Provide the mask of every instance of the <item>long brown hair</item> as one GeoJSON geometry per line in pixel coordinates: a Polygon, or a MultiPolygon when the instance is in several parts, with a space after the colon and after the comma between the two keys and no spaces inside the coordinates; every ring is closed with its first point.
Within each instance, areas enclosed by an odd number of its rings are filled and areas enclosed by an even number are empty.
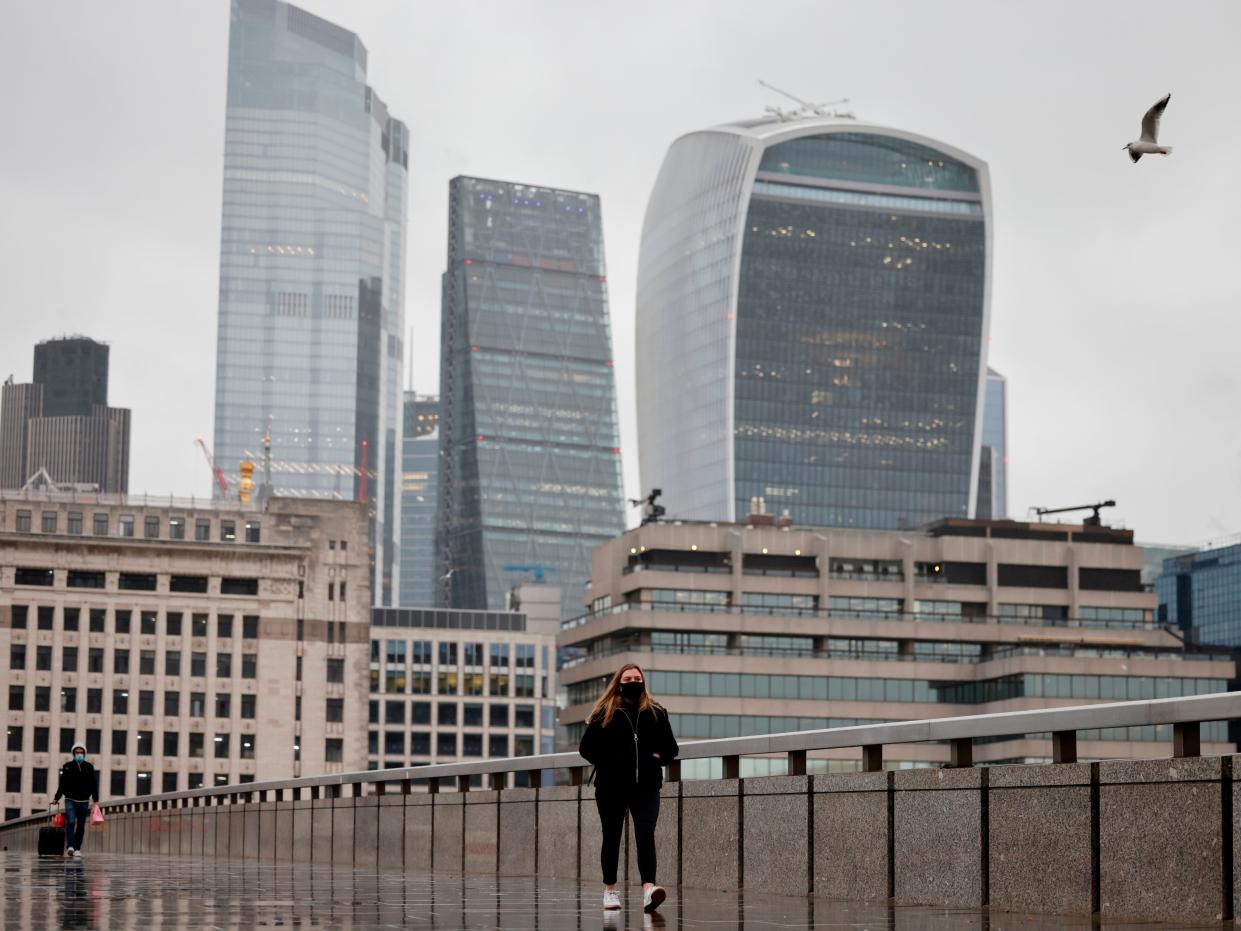
{"type": "Polygon", "coordinates": [[[646,686],[638,705],[638,713],[648,710],[654,713],[663,707],[653,700],[644,672],[638,664],[630,663],[622,666],[614,675],[603,693],[595,704],[586,720],[587,724],[599,720],[605,728],[610,724],[623,699],[620,692],[620,681],[623,674],[630,670],[637,670],[642,676],[643,681],[646,686]]]}

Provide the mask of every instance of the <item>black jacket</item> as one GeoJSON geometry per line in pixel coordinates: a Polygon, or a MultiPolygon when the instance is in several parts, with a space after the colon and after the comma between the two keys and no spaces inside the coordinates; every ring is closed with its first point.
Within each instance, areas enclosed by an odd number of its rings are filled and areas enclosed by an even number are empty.
{"type": "Polygon", "coordinates": [[[630,789],[635,786],[644,790],[658,789],[662,783],[662,768],[677,757],[679,749],[671,728],[667,713],[662,709],[637,713],[621,704],[608,726],[604,727],[600,718],[590,721],[582,738],[579,749],[581,756],[596,767],[596,785],[601,791],[630,789]]]}
{"type": "Polygon", "coordinates": [[[98,801],[97,774],[89,762],[78,762],[71,760],[63,765],[59,774],[59,784],[53,801],[58,801],[63,796],[71,800],[84,801],[90,799],[98,801]]]}

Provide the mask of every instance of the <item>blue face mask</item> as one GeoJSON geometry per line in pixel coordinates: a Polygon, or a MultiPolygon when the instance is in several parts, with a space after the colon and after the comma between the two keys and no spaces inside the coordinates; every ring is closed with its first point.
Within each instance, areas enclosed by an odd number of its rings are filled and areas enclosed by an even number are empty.
{"type": "Polygon", "coordinates": [[[74,760],[77,762],[83,762],[85,758],[83,754],[74,754],[74,760]]]}

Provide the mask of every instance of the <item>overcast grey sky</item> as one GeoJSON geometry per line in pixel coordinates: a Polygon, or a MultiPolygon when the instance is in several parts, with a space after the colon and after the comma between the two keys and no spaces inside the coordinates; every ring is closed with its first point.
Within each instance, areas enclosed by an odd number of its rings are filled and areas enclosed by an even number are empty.
{"type": "MultiPolygon", "coordinates": [[[[1116,497],[1114,517],[1147,541],[1192,542],[1241,530],[1239,243],[1229,231],[1241,213],[1241,137],[1236,96],[1241,85],[1241,4],[1118,2],[679,2],[306,0],[301,5],[358,33],[370,51],[370,83],[411,131],[406,321],[414,339],[413,387],[437,391],[439,280],[446,254],[447,181],[462,173],[596,192],[602,197],[627,491],[639,493],[633,391],[633,305],[638,243],[647,197],[668,144],[680,133],[760,112],[780,100],[756,86],[758,78],[819,100],[848,96],[860,117],[941,138],[990,162],[995,212],[991,364],[1010,378],[1010,513],[1116,497]],[[1132,165],[1120,147],[1137,136],[1143,110],[1169,90],[1173,93],[1161,134],[1176,153],[1132,165]]],[[[111,404],[133,408],[132,492],[207,494],[210,477],[192,441],[211,435],[228,14],[227,0],[10,0],[5,6],[6,53],[0,57],[0,280],[0,378],[30,379],[34,341],[77,331],[112,343],[111,404]]]]}

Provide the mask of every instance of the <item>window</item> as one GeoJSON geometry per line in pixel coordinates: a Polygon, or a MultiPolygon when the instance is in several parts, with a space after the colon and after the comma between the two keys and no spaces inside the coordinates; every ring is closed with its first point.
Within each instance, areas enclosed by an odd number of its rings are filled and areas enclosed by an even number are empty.
{"type": "Polygon", "coordinates": [[[96,536],[107,536],[109,531],[109,520],[107,514],[94,513],[92,520],[92,533],[96,536]]]}
{"type": "Polygon", "coordinates": [[[368,731],[368,755],[378,755],[379,751],[379,732],[371,730],[373,731],[368,731]]]}
{"type": "Polygon", "coordinates": [[[104,668],[105,652],[103,648],[95,647],[90,647],[88,650],[88,660],[87,669],[88,673],[97,674],[103,674],[104,668]]]}
{"type": "Polygon", "coordinates": [[[147,636],[155,636],[157,632],[157,613],[153,611],[144,611],[140,613],[140,634],[147,636]]]}
{"type": "Polygon", "coordinates": [[[534,669],[535,646],[532,644],[518,644],[516,647],[516,660],[515,665],[519,668],[534,669]]]}
{"type": "Polygon", "coordinates": [[[508,727],[508,706],[504,704],[492,704],[490,707],[489,718],[489,722],[492,727],[508,727]]]}
{"type": "Polygon", "coordinates": [[[414,694],[430,694],[432,691],[432,680],[430,672],[416,671],[410,674],[410,692],[414,694]]]}
{"type": "Polygon", "coordinates": [[[78,647],[74,646],[66,646],[62,648],[62,662],[61,667],[63,671],[77,673],[79,662],[79,656],[78,647]]]}
{"type": "Polygon", "coordinates": [[[113,673],[121,675],[128,674],[129,670],[129,649],[114,649],[113,658],[113,673]]]}
{"type": "Polygon", "coordinates": [[[177,757],[179,750],[179,733],[174,731],[165,731],[163,734],[163,756],[168,757],[177,757]]]}
{"type": "Polygon", "coordinates": [[[347,582],[341,580],[339,587],[339,600],[343,602],[346,600],[347,594],[347,582]]]}
{"type": "MultiPolygon", "coordinates": [[[[240,736],[240,758],[244,760],[251,760],[255,759],[256,736],[252,734],[244,734],[240,736]]],[[[244,775],[241,781],[246,781],[244,775]]]]}
{"type": "Polygon", "coordinates": [[[233,616],[228,614],[222,614],[217,616],[217,637],[221,639],[231,639],[233,632],[233,616]]]}
{"type": "Polygon", "coordinates": [[[484,674],[480,671],[476,672],[466,672],[463,676],[463,694],[470,696],[480,696],[484,694],[484,674]]]}
{"type": "Polygon", "coordinates": [[[193,677],[204,677],[206,674],[206,652],[195,651],[191,653],[191,664],[190,675],[193,677]]]}
{"type": "Polygon", "coordinates": [[[82,535],[84,529],[83,512],[70,512],[68,516],[68,533],[76,535],[82,535]]]}
{"type": "Polygon", "coordinates": [[[343,740],[339,738],[327,738],[325,741],[325,762],[334,762],[338,763],[343,761],[343,740]]]}
{"type": "Polygon", "coordinates": [[[86,730],[86,749],[88,753],[96,755],[101,753],[102,742],[100,729],[91,728],[86,730]]]}
{"type": "Polygon", "coordinates": [[[115,628],[115,633],[128,635],[131,630],[131,612],[127,610],[119,610],[115,612],[114,624],[115,628]]]}
{"type": "Polygon", "coordinates": [[[22,789],[22,769],[19,767],[6,767],[6,774],[5,791],[11,793],[20,793],[22,789]]]}
{"type": "Polygon", "coordinates": [[[457,756],[457,735],[451,732],[447,733],[440,732],[437,736],[437,754],[443,756],[457,756]]]}
{"type": "Polygon", "coordinates": [[[124,715],[128,713],[129,698],[129,694],[128,690],[120,689],[114,689],[113,693],[112,714],[124,715]]]}
{"type": "Polygon", "coordinates": [[[40,606],[37,610],[37,628],[40,630],[49,631],[53,629],[54,625],[54,608],[50,606],[40,606]]]}
{"type": "Polygon", "coordinates": [[[236,538],[235,522],[230,520],[220,520],[219,537],[220,542],[234,542],[236,538]]]}
{"type": "Polygon", "coordinates": [[[22,606],[14,605],[11,610],[11,625],[13,629],[26,629],[28,621],[28,607],[23,605],[22,606]]]}
{"type": "Polygon", "coordinates": [[[464,643],[464,664],[467,666],[480,666],[484,664],[484,657],[483,644],[479,643],[464,643]]]}
{"type": "Polygon", "coordinates": [[[8,709],[12,711],[21,711],[25,709],[24,696],[25,692],[24,685],[19,685],[11,684],[9,687],[8,709]]]}
{"type": "Polygon", "coordinates": [[[187,777],[187,789],[189,790],[201,788],[204,786],[204,774],[200,772],[198,773],[189,773],[187,777]]]}
{"type": "Polygon", "coordinates": [[[405,737],[404,732],[385,732],[384,737],[384,753],[391,756],[404,756],[405,750],[405,737]]]}
{"type": "Polygon", "coordinates": [[[158,516],[146,516],[144,520],[144,537],[148,539],[157,539],[159,536],[159,529],[160,521],[158,516]]]}
{"type": "Polygon", "coordinates": [[[155,670],[156,656],[155,651],[151,650],[140,650],[139,675],[155,675],[155,670]]]}
{"type": "Polygon", "coordinates": [[[164,716],[173,717],[179,716],[180,712],[180,693],[176,691],[165,691],[164,696],[164,716]]]}
{"type": "Polygon", "coordinates": [[[34,710],[37,712],[50,712],[50,687],[44,686],[35,686],[35,706],[34,710]]]}
{"type": "Polygon", "coordinates": [[[230,734],[216,734],[213,739],[214,749],[214,758],[219,759],[226,759],[229,755],[230,734]]]}
{"type": "Polygon", "coordinates": [[[140,690],[138,702],[138,714],[149,716],[154,714],[155,700],[155,693],[151,690],[140,690]]]}
{"type": "Polygon", "coordinates": [[[49,751],[50,732],[50,728],[46,727],[34,727],[33,753],[45,753],[49,751]]]}
{"type": "Polygon", "coordinates": [[[169,539],[176,540],[183,540],[185,537],[185,519],[181,517],[171,517],[169,520],[169,539]]]}
{"type": "Polygon", "coordinates": [[[243,719],[254,719],[256,716],[256,696],[252,694],[243,694],[240,698],[240,717],[243,719]]]}
{"type": "Polygon", "coordinates": [[[229,718],[231,711],[231,695],[228,693],[217,693],[215,703],[215,718],[229,718]]]}
{"type": "Polygon", "coordinates": [[[429,725],[431,722],[431,702],[417,701],[412,703],[411,710],[411,723],[416,724],[429,725]]]}
{"type": "Polygon", "coordinates": [[[7,729],[7,737],[6,750],[9,752],[14,752],[18,753],[22,752],[22,746],[24,730],[22,726],[9,726],[7,729]]]}
{"type": "Polygon", "coordinates": [[[140,771],[136,773],[136,780],[135,795],[142,796],[150,794],[151,790],[151,780],[152,774],[148,771],[140,771]]]}
{"type": "Polygon", "coordinates": [[[202,758],[204,754],[205,735],[201,733],[190,732],[188,735],[188,754],[190,758],[202,758]]]}
{"type": "Polygon", "coordinates": [[[410,744],[409,751],[411,755],[430,755],[431,751],[431,734],[428,732],[413,732],[410,736],[410,744]]]}
{"type": "Polygon", "coordinates": [[[14,581],[16,585],[50,587],[54,584],[54,577],[53,570],[48,568],[17,567],[15,571],[14,581]]]}
{"type": "Polygon", "coordinates": [[[254,615],[244,615],[242,621],[243,639],[257,639],[259,635],[259,617],[254,615]]]}
{"type": "Polygon", "coordinates": [[[328,658],[326,662],[326,681],[330,683],[343,683],[345,662],[343,658],[328,658]]]}
{"type": "Polygon", "coordinates": [[[217,665],[216,676],[219,678],[231,678],[231,664],[232,656],[228,653],[217,654],[217,665]]]}
{"type": "Polygon", "coordinates": [[[440,726],[455,726],[457,723],[457,705],[454,703],[439,703],[437,710],[437,721],[440,726]]]}
{"type": "Polygon", "coordinates": [[[533,705],[527,704],[517,704],[514,709],[514,725],[519,728],[533,728],[535,714],[533,705]]]}
{"type": "Polygon", "coordinates": [[[327,722],[343,722],[344,700],[339,698],[330,698],[326,700],[325,713],[325,718],[327,722]]]}
{"type": "Polygon", "coordinates": [[[141,730],[137,732],[136,747],[136,754],[139,756],[151,756],[153,752],[153,732],[141,730]]]}
{"type": "Polygon", "coordinates": [[[101,608],[93,608],[89,610],[89,630],[93,633],[103,633],[105,630],[106,614],[106,610],[101,608]]]}
{"type": "Polygon", "coordinates": [[[385,713],[384,722],[387,724],[405,724],[405,712],[406,706],[403,701],[387,701],[385,704],[385,713]]]}
{"type": "Polygon", "coordinates": [[[76,713],[76,701],[77,691],[76,687],[62,687],[60,691],[60,712],[63,714],[72,714],[76,713]]]}
{"type": "Polygon", "coordinates": [[[220,589],[222,595],[255,596],[259,594],[258,578],[221,578],[220,589]]]}
{"type": "Polygon", "coordinates": [[[121,572],[118,577],[118,586],[121,591],[143,591],[152,592],[157,590],[157,575],[148,573],[131,573],[121,572]]]}
{"type": "Polygon", "coordinates": [[[515,684],[514,695],[517,697],[534,697],[534,675],[520,674],[515,676],[515,684]]]}
{"type": "Polygon", "coordinates": [[[250,543],[257,543],[261,542],[261,529],[260,522],[256,521],[247,521],[244,526],[245,536],[245,542],[250,543]]]}
{"type": "Polygon", "coordinates": [[[103,702],[103,688],[87,688],[87,714],[102,714],[103,702]]]}
{"type": "Polygon", "coordinates": [[[411,660],[413,664],[430,665],[432,662],[433,654],[431,641],[414,641],[412,644],[412,653],[411,660]]]}
{"type": "Polygon", "coordinates": [[[205,716],[206,710],[206,697],[204,692],[192,692],[190,695],[189,712],[190,716],[200,718],[205,716]]]}
{"type": "Polygon", "coordinates": [[[35,667],[36,671],[50,671],[52,667],[52,647],[49,645],[37,645],[35,653],[35,667]]]}
{"type": "Polygon", "coordinates": [[[67,607],[63,609],[63,627],[65,631],[78,631],[80,626],[80,609],[75,607],[67,607]]]}
{"type": "Polygon", "coordinates": [[[42,511],[42,533],[57,533],[58,516],[56,511],[42,511]]]}
{"type": "Polygon", "coordinates": [[[192,614],[191,636],[198,638],[206,638],[208,634],[208,615],[204,614],[192,614]]]}
{"type": "Polygon", "coordinates": [[[508,743],[508,736],[505,734],[491,734],[488,739],[488,755],[494,758],[503,757],[507,757],[509,752],[508,743]]]}
{"type": "Polygon", "coordinates": [[[180,676],[181,670],[181,652],[178,650],[169,650],[165,652],[165,676],[174,677],[180,676]]]}
{"type": "Polygon", "coordinates": [[[457,649],[458,645],[456,642],[440,642],[439,647],[439,665],[446,666],[456,667],[458,662],[458,653],[457,649]]]}
{"type": "Polygon", "coordinates": [[[227,773],[218,773],[213,776],[213,785],[217,786],[224,786],[229,784],[229,777],[227,773]]]}
{"type": "Polygon", "coordinates": [[[178,773],[174,772],[164,772],[161,778],[161,793],[166,793],[177,792],[178,777],[178,773]]]}
{"type": "Polygon", "coordinates": [[[456,672],[440,672],[438,675],[438,690],[439,694],[448,695],[453,695],[457,694],[458,688],[458,677],[456,672]]]}
{"type": "Polygon", "coordinates": [[[249,653],[244,653],[241,658],[241,676],[245,679],[255,679],[257,676],[257,654],[249,653]]]}
{"type": "Polygon", "coordinates": [[[120,515],[118,522],[118,528],[120,536],[130,538],[134,537],[134,517],[131,515],[120,515]]]}
{"type": "Polygon", "coordinates": [[[124,797],[126,794],[127,774],[122,770],[115,770],[110,773],[110,795],[113,797],[124,797]]]}
{"type": "Polygon", "coordinates": [[[15,525],[17,532],[29,532],[31,529],[31,511],[27,510],[18,510],[16,513],[15,525]]]}
{"type": "Polygon", "coordinates": [[[198,518],[195,523],[195,541],[209,541],[211,537],[210,519],[198,518]]]}
{"type": "Polygon", "coordinates": [[[113,729],[112,734],[111,749],[112,755],[124,755],[127,751],[127,730],[113,729]]]}
{"type": "Polygon", "coordinates": [[[47,794],[48,774],[47,768],[39,767],[32,769],[32,793],[38,795],[47,794]]]}

